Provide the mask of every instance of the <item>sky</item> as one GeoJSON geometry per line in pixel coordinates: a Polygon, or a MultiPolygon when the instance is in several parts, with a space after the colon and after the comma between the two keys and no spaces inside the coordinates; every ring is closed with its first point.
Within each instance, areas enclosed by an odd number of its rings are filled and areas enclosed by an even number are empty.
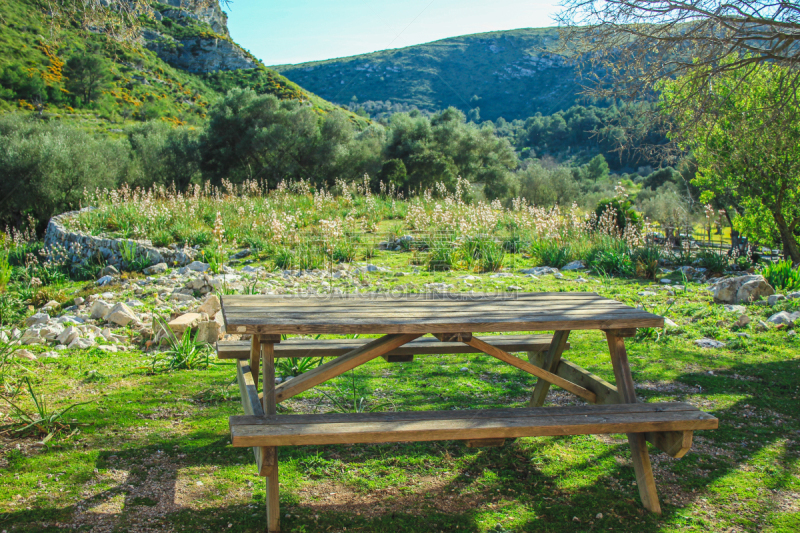
{"type": "Polygon", "coordinates": [[[264,0],[233,0],[227,10],[229,30],[233,39],[268,65],[290,64],[355,55],[393,48],[399,48],[467,34],[532,27],[554,26],[553,16],[559,9],[557,0],[293,0],[286,1],[264,0]]]}

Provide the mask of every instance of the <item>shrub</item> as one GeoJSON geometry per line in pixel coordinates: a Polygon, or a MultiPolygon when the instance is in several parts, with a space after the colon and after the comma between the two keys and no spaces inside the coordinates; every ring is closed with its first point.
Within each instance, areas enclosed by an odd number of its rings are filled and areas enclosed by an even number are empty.
{"type": "Polygon", "coordinates": [[[712,250],[700,250],[696,255],[696,261],[698,265],[707,269],[710,273],[723,274],[730,264],[730,257],[725,252],[712,250]]]}
{"type": "Polygon", "coordinates": [[[564,245],[552,240],[535,241],[531,246],[531,255],[538,258],[538,263],[543,266],[548,266],[556,268],[561,268],[573,260],[573,253],[572,248],[568,245],[564,245]]]}
{"type": "Polygon", "coordinates": [[[621,202],[617,198],[600,201],[595,211],[598,220],[600,220],[605,212],[614,209],[615,224],[620,231],[624,231],[626,227],[630,224],[636,227],[641,227],[641,218],[638,213],[634,210],[631,202],[626,200],[621,202]]]}
{"type": "Polygon", "coordinates": [[[786,260],[768,264],[762,269],[762,274],[769,284],[776,289],[791,291],[800,291],[800,268],[793,268],[792,260],[786,260]]]}

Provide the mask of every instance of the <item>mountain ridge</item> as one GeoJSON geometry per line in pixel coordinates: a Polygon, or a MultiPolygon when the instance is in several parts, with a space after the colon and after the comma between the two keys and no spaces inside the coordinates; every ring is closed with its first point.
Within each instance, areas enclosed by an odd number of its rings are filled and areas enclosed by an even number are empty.
{"type": "Polygon", "coordinates": [[[521,28],[452,37],[418,45],[340,58],[271,67],[291,80],[331,101],[351,108],[364,107],[374,117],[390,112],[416,108],[423,112],[432,113],[451,106],[456,107],[476,118],[495,120],[501,117],[507,120],[524,119],[537,113],[547,114],[566,109],[581,101],[575,68],[561,55],[554,53],[558,43],[558,28],[521,28]]]}

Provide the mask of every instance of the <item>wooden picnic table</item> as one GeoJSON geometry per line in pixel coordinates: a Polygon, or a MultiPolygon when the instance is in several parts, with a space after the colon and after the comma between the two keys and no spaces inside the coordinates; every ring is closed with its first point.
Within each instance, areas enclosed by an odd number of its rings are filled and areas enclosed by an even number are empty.
{"type": "Polygon", "coordinates": [[[657,514],[660,510],[646,440],[675,457],[681,457],[690,448],[693,430],[717,428],[717,419],[684,403],[644,404],[637,401],[624,341],[640,327],[664,327],[662,317],[592,293],[560,292],[554,293],[476,294],[419,294],[224,296],[221,304],[228,334],[251,335],[249,346],[233,343],[219,343],[220,357],[239,359],[238,373],[245,415],[230,417],[233,446],[253,446],[260,474],[267,479],[267,509],[268,531],[279,531],[277,446],[350,442],[385,442],[460,439],[476,445],[493,445],[507,438],[526,436],[614,433],[627,433],[642,504],[657,514]],[[466,352],[488,354],[538,378],[527,409],[304,415],[276,415],[276,405],[375,358],[413,354],[466,352]],[[562,358],[571,330],[602,330],[605,334],[616,381],[615,386],[562,358]],[[294,356],[301,350],[308,354],[335,358],[288,381],[275,385],[275,358],[294,356]],[[556,385],[595,405],[570,408],[542,408],[550,385],[556,385]],[[285,340],[283,335],[351,334],[382,335],[378,338],[355,341],[285,340]],[[555,331],[549,336],[472,335],[508,332],[538,332],[555,331]],[[463,348],[437,351],[430,346],[438,341],[419,338],[430,333],[444,345],[463,348]],[[527,361],[504,350],[529,351],[527,361]],[[259,361],[262,365],[262,393],[258,394],[259,361]]]}

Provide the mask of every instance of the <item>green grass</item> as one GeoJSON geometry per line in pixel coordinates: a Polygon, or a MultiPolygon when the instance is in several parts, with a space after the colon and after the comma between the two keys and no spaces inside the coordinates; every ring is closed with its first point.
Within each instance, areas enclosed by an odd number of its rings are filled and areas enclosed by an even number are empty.
{"type": "MultiPolygon", "coordinates": [[[[668,297],[676,301],[666,314],[681,326],[655,338],[627,341],[633,376],[645,401],[687,401],[720,418],[720,430],[696,432],[693,450],[679,461],[651,449],[663,516],[647,515],[641,507],[624,435],[516,439],[499,448],[471,449],[458,442],[281,448],[281,521],[286,532],[349,531],[380,532],[615,531],[796,531],[800,526],[797,495],[800,491],[800,427],[796,407],[800,398],[800,342],[783,330],[743,328],[752,338],[740,339],[730,327],[737,315],[710,303],[710,295],[691,282],[688,291],[640,298],[636,293],[654,285],[642,281],[613,279],[579,285],[576,273],[565,273],[565,279],[491,278],[485,273],[470,281],[475,291],[491,291],[515,283],[527,291],[591,290],[626,303],[665,308],[668,297]],[[723,350],[702,350],[692,343],[703,335],[729,343],[723,350]]],[[[59,359],[20,363],[12,372],[30,376],[55,410],[79,401],[92,401],[69,412],[65,420],[80,430],[74,437],[57,436],[41,448],[31,439],[0,441],[0,528],[8,531],[55,532],[105,525],[107,531],[264,531],[264,481],[256,475],[251,450],[230,448],[227,417],[241,413],[233,363],[221,362],[204,370],[148,374],[148,358],[140,353],[111,354],[90,350],[71,352],[59,359]]],[[[398,410],[511,407],[524,406],[536,379],[486,355],[421,356],[408,365],[373,361],[357,369],[356,384],[373,406],[390,400],[398,410]]],[[[608,380],[614,381],[604,337],[598,332],[574,332],[567,358],[608,380]]],[[[363,274],[375,286],[394,291],[419,291],[424,283],[447,281],[463,292],[469,288],[451,272],[422,272],[398,278],[391,273],[363,274]]],[[[335,408],[319,390],[311,390],[285,403],[291,412],[330,411],[335,408]]],[[[379,252],[370,262],[409,270],[407,253],[379,252]]],[[[781,309],[797,310],[798,302],[783,302],[776,309],[752,305],[747,312],[755,321],[781,309]]],[[[347,374],[320,388],[331,394],[350,389],[352,376],[347,374]]],[[[562,405],[576,402],[573,397],[555,388],[548,399],[562,405]]],[[[332,284],[347,288],[341,279],[332,284]]]]}

